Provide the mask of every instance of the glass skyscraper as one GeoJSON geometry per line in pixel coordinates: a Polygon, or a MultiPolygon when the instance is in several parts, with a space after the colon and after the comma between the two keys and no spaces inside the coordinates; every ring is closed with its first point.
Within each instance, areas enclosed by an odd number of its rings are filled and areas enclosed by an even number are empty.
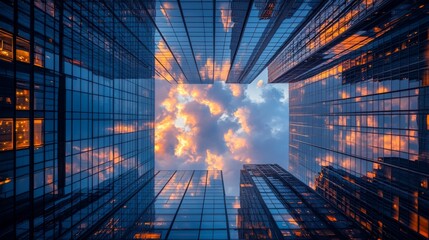
{"type": "Polygon", "coordinates": [[[225,198],[222,172],[218,170],[211,170],[187,171],[157,171],[154,177],[140,192],[136,194],[126,203],[119,207],[113,215],[105,219],[104,223],[93,229],[88,238],[93,239],[189,239],[237,239],[238,233],[233,227],[235,223],[229,224],[227,211],[234,208],[235,198],[225,198]]]}
{"type": "MultiPolygon", "coordinates": [[[[399,206],[406,206],[412,209],[424,208],[424,202],[419,202],[418,196],[429,194],[429,192],[421,181],[420,176],[412,173],[412,171],[420,171],[429,172],[429,167],[427,163],[419,163],[415,162],[409,163],[407,159],[397,158],[380,158],[374,169],[370,173],[371,177],[365,176],[358,177],[342,169],[337,169],[330,166],[323,167],[316,181],[316,191],[326,198],[350,217],[358,221],[375,236],[382,237],[388,239],[423,239],[424,231],[417,232],[419,220],[424,225],[424,218],[418,219],[414,211],[405,208],[400,209],[399,206]],[[409,190],[404,192],[404,186],[411,186],[420,186],[419,192],[415,191],[411,193],[413,197],[411,199],[409,190]],[[402,221],[398,221],[400,215],[402,221]],[[356,184],[360,188],[355,188],[356,184]]],[[[425,214],[423,209],[421,215],[425,214]]]]}
{"type": "Polygon", "coordinates": [[[0,163],[0,239],[78,238],[112,212],[143,186],[153,176],[154,160],[153,142],[154,138],[154,60],[148,53],[154,49],[154,29],[146,25],[147,15],[124,10],[133,9],[126,2],[108,1],[0,1],[0,163]]]}
{"type": "Polygon", "coordinates": [[[274,1],[256,0],[226,0],[214,1],[170,0],[168,1],[156,1],[149,6],[143,0],[140,8],[148,12],[151,22],[155,24],[155,49],[156,77],[174,83],[212,83],[216,81],[225,81],[229,83],[250,83],[258,76],[281,47],[317,8],[322,0],[302,0],[292,1],[278,0],[274,1]]]}
{"type": "Polygon", "coordinates": [[[428,183],[429,171],[427,165],[429,161],[429,99],[428,38],[429,18],[427,1],[335,1],[328,1],[300,31],[291,42],[287,43],[269,67],[270,82],[289,82],[290,118],[289,171],[338,207],[343,213],[352,218],[375,237],[383,239],[429,239],[429,208],[428,183]]]}
{"type": "Polygon", "coordinates": [[[291,174],[276,164],[260,164],[256,165],[246,164],[241,171],[240,178],[240,200],[241,206],[239,210],[241,221],[241,227],[239,230],[241,239],[368,239],[367,234],[313,190],[300,181],[291,174]]]}

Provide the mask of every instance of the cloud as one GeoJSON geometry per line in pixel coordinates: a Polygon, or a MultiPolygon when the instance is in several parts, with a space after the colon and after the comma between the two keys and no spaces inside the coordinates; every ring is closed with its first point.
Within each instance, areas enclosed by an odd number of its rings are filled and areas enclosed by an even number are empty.
{"type": "Polygon", "coordinates": [[[288,130],[288,105],[286,99],[285,87],[271,84],[258,88],[256,82],[249,85],[233,84],[229,85],[222,82],[215,82],[211,85],[176,85],[163,81],[156,81],[156,122],[155,126],[156,162],[156,169],[222,169],[227,194],[238,195],[239,179],[239,171],[244,163],[277,163],[287,168],[288,130]],[[262,101],[257,102],[249,100],[248,94],[244,94],[251,88],[258,89],[262,101]]]}
{"type": "Polygon", "coordinates": [[[229,129],[224,135],[224,139],[226,144],[230,150],[231,153],[233,153],[238,150],[245,148],[248,148],[248,145],[245,138],[240,137],[231,129],[229,129]]]}
{"type": "Polygon", "coordinates": [[[222,170],[223,168],[224,162],[221,156],[213,153],[208,149],[206,151],[206,157],[207,169],[210,170],[222,170]]]}
{"type": "Polygon", "coordinates": [[[244,107],[241,107],[237,109],[238,110],[234,112],[234,115],[237,119],[241,126],[241,129],[248,134],[251,132],[250,128],[247,118],[248,120],[249,115],[249,111],[248,109],[244,107]]]}
{"type": "Polygon", "coordinates": [[[242,87],[244,86],[237,84],[228,84],[228,86],[231,92],[234,97],[238,97],[241,96],[242,92],[242,87]]]}
{"type": "Polygon", "coordinates": [[[230,31],[228,30],[233,27],[233,23],[231,17],[231,10],[229,9],[225,9],[225,7],[221,7],[220,10],[221,15],[221,19],[224,31],[226,32],[230,31]]]}

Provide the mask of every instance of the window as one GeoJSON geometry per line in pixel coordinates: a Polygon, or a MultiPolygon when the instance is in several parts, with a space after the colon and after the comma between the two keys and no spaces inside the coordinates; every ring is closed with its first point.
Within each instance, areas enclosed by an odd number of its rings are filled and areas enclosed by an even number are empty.
{"type": "MultiPolygon", "coordinates": [[[[0,151],[13,150],[13,119],[9,118],[0,119],[0,151]]],[[[15,130],[16,134],[16,148],[19,149],[26,148],[30,146],[30,119],[16,119],[16,126],[15,130]]],[[[43,145],[43,119],[34,119],[34,146],[39,146],[43,145]]]]}
{"type": "Polygon", "coordinates": [[[0,151],[12,150],[13,148],[13,120],[11,119],[0,119],[0,151]]]}
{"type": "Polygon", "coordinates": [[[0,30],[0,59],[7,61],[12,61],[13,59],[13,53],[12,55],[13,47],[12,34],[9,33],[4,31],[0,30]]]}
{"type": "Polygon", "coordinates": [[[29,90],[21,89],[16,89],[16,110],[29,110],[29,90]]]}
{"type": "Polygon", "coordinates": [[[29,45],[29,41],[18,37],[16,40],[17,45],[16,46],[16,60],[27,63],[31,62],[30,61],[30,52],[29,54],[30,49],[29,45]]]}

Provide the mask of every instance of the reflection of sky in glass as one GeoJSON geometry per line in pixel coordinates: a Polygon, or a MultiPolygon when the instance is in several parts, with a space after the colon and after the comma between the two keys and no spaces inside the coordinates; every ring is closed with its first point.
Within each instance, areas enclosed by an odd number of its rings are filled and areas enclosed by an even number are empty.
{"type": "Polygon", "coordinates": [[[175,1],[158,1],[152,6],[146,5],[149,13],[156,26],[155,37],[155,52],[156,74],[157,78],[166,80],[172,83],[211,83],[215,81],[239,82],[246,83],[250,82],[265,68],[267,63],[287,39],[292,36],[291,33],[301,24],[311,11],[320,1],[314,0],[299,1],[292,3],[281,1],[277,2],[270,17],[266,19],[260,19],[267,4],[260,1],[253,3],[246,1],[226,0],[213,2],[175,1]]]}

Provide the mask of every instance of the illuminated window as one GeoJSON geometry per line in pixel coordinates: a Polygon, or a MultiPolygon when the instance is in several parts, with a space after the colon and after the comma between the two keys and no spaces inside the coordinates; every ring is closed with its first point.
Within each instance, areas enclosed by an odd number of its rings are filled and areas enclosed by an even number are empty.
{"type": "Polygon", "coordinates": [[[11,105],[12,103],[11,97],[4,96],[0,96],[0,104],[2,104],[11,105]]]}
{"type": "Polygon", "coordinates": [[[9,33],[4,31],[0,30],[0,59],[7,61],[12,61],[13,59],[13,53],[12,55],[13,47],[12,34],[9,33]]]}
{"type": "Polygon", "coordinates": [[[41,119],[35,119],[34,122],[34,146],[39,146],[43,145],[43,120],[41,119]]]}
{"type": "Polygon", "coordinates": [[[11,179],[8,177],[0,177],[0,185],[3,185],[11,182],[11,179]]]}
{"type": "Polygon", "coordinates": [[[30,61],[30,55],[29,51],[30,49],[29,45],[29,41],[25,40],[21,38],[17,38],[16,51],[16,60],[27,63],[31,62],[30,61]]]}
{"type": "Polygon", "coordinates": [[[29,110],[29,90],[21,89],[16,89],[16,110],[29,110]]]}
{"type": "Polygon", "coordinates": [[[421,180],[420,186],[423,188],[427,189],[428,187],[428,180],[426,179],[422,179],[424,180],[421,180]]]}
{"type": "Polygon", "coordinates": [[[30,126],[29,127],[30,121],[27,119],[17,119],[16,124],[16,149],[29,147],[30,134],[29,130],[30,126]]]}
{"type": "MultiPolygon", "coordinates": [[[[0,151],[13,150],[13,119],[0,119],[0,151]]],[[[19,149],[26,148],[30,146],[30,119],[17,119],[15,131],[16,135],[16,148],[19,149]]],[[[34,146],[39,146],[43,145],[43,119],[34,119],[34,146]]]]}
{"type": "Polygon", "coordinates": [[[240,187],[253,187],[253,185],[251,184],[240,184],[240,187]]]}
{"type": "Polygon", "coordinates": [[[0,119],[0,150],[3,151],[9,150],[13,149],[13,120],[11,119],[0,119]]]}
{"type": "Polygon", "coordinates": [[[399,220],[399,197],[395,196],[393,198],[393,202],[392,206],[393,210],[393,217],[395,220],[399,220]]]}

